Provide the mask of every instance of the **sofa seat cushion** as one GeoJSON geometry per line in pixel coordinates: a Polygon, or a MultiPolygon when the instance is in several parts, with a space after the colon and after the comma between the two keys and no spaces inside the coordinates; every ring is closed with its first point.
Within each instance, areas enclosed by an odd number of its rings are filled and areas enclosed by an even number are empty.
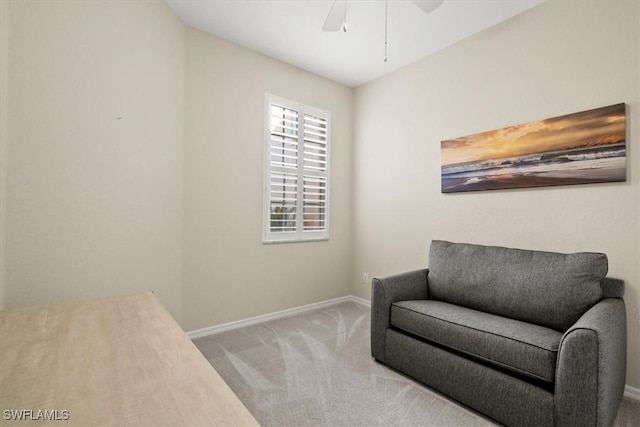
{"type": "Polygon", "coordinates": [[[440,301],[427,300],[397,302],[392,305],[390,323],[394,327],[424,339],[503,368],[536,379],[554,383],[557,353],[562,333],[552,329],[440,301]]]}

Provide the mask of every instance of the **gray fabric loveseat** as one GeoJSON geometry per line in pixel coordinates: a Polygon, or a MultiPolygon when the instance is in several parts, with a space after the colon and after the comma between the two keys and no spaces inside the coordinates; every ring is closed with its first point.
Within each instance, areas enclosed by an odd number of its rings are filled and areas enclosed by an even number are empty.
{"type": "Polygon", "coordinates": [[[371,352],[376,360],[400,371],[506,425],[565,426],[609,426],[613,424],[624,389],[626,358],[626,318],[623,298],[624,282],[606,277],[608,264],[606,254],[592,253],[562,254],[437,241],[433,241],[430,248],[429,268],[372,280],[371,352]]]}

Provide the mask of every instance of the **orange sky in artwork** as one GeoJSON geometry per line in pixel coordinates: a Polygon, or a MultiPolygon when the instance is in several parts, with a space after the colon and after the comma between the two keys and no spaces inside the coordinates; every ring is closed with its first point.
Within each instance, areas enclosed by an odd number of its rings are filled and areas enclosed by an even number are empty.
{"type": "Polygon", "coordinates": [[[544,120],[537,121],[453,139],[442,141],[442,166],[446,165],[482,161],[493,159],[502,159],[520,156],[621,142],[625,140],[625,104],[620,104],[544,120]]]}

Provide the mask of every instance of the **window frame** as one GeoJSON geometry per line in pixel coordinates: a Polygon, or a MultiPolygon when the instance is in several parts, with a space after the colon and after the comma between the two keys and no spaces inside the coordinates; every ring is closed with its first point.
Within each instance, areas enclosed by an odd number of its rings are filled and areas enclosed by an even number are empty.
{"type": "MultiPolygon", "coordinates": [[[[330,191],[331,113],[328,111],[267,93],[264,102],[264,137],[263,144],[264,148],[263,171],[263,225],[262,240],[263,244],[321,241],[329,240],[330,232],[330,191]],[[298,144],[299,148],[297,154],[297,165],[295,171],[297,177],[296,218],[296,231],[271,232],[271,178],[272,174],[271,161],[271,148],[272,104],[298,113],[298,144]],[[305,114],[326,120],[326,162],[325,171],[319,174],[325,178],[324,197],[324,230],[316,231],[304,231],[304,225],[303,177],[305,172],[311,169],[304,169],[304,145],[299,143],[304,141],[304,120],[305,114]]],[[[312,175],[319,175],[315,171],[312,175]]]]}

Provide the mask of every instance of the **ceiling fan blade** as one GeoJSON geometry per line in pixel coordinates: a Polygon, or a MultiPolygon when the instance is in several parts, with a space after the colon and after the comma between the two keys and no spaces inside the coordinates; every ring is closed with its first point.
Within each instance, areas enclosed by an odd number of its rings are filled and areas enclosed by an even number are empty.
{"type": "Polygon", "coordinates": [[[343,0],[334,0],[328,15],[326,19],[322,28],[323,31],[338,31],[342,29],[345,22],[346,2],[343,0]]]}
{"type": "Polygon", "coordinates": [[[428,14],[430,13],[440,6],[444,1],[445,0],[412,0],[413,3],[423,11],[428,14]]]}

